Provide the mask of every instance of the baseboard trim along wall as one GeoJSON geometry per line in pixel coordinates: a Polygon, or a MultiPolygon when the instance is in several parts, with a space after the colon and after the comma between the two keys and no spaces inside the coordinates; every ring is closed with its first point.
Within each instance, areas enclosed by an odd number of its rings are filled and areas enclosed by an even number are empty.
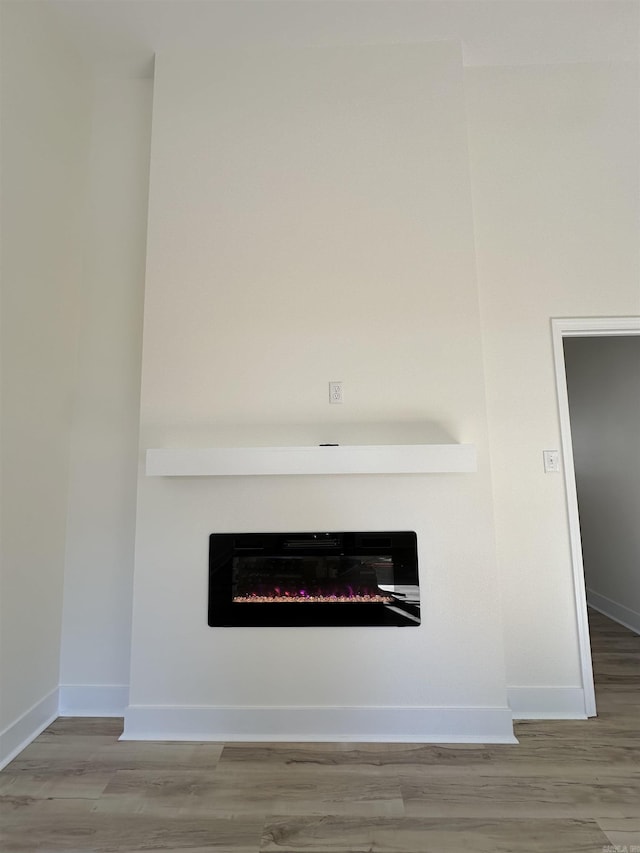
{"type": "Polygon", "coordinates": [[[530,719],[587,719],[584,691],[581,687],[528,687],[520,686],[508,688],[507,692],[509,704],[513,714],[513,718],[521,720],[530,719]]]}
{"type": "Polygon", "coordinates": [[[0,770],[10,762],[59,716],[58,710],[59,704],[59,689],[57,687],[34,705],[0,733],[0,770]]]}
{"type": "Polygon", "coordinates": [[[637,634],[640,634],[640,613],[633,610],[587,588],[587,602],[589,606],[606,616],[617,622],[637,634]]]}
{"type": "Polygon", "coordinates": [[[68,685],[60,685],[59,706],[59,716],[100,717],[123,717],[129,700],[129,685],[68,685]]]}
{"type": "Polygon", "coordinates": [[[282,707],[214,707],[130,705],[126,711],[122,740],[250,741],[279,741],[420,742],[518,743],[513,734],[511,710],[505,707],[457,708],[426,708],[282,707]]]}

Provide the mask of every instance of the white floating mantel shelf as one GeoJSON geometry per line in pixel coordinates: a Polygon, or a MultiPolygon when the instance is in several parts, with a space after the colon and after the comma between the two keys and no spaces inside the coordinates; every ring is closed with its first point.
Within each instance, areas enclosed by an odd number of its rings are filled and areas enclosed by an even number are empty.
{"type": "Polygon", "coordinates": [[[387,445],[362,445],[279,447],[175,448],[148,449],[146,455],[146,476],[228,476],[295,475],[386,474],[462,473],[476,472],[477,468],[476,447],[470,444],[391,444],[387,445]]]}

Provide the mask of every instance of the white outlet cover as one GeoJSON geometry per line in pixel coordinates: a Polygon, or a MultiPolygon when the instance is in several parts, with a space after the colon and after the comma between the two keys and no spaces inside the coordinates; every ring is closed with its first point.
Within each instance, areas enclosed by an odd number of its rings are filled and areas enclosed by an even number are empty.
{"type": "Polygon", "coordinates": [[[343,383],[340,381],[329,381],[329,402],[332,404],[343,404],[343,383]]]}

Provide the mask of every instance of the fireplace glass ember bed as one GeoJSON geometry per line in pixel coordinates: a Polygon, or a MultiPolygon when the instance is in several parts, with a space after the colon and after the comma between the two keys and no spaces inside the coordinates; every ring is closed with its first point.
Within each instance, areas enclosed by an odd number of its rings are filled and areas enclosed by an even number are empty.
{"type": "Polygon", "coordinates": [[[420,624],[420,609],[416,533],[411,531],[387,532],[237,533],[210,534],[208,622],[210,626],[401,626],[416,626],[420,624]]]}

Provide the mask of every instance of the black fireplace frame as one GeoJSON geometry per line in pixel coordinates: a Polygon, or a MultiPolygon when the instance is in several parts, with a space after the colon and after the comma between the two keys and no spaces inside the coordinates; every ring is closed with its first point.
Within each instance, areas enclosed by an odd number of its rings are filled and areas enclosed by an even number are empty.
{"type": "Polygon", "coordinates": [[[415,627],[420,625],[420,604],[416,533],[412,531],[368,532],[222,533],[211,533],[209,548],[208,624],[212,627],[291,627],[380,626],[415,627]],[[372,602],[363,603],[339,602],[240,603],[233,600],[233,560],[239,556],[274,556],[293,555],[315,557],[323,555],[336,557],[365,556],[390,556],[393,569],[393,583],[388,591],[392,599],[390,603],[372,602]]]}

